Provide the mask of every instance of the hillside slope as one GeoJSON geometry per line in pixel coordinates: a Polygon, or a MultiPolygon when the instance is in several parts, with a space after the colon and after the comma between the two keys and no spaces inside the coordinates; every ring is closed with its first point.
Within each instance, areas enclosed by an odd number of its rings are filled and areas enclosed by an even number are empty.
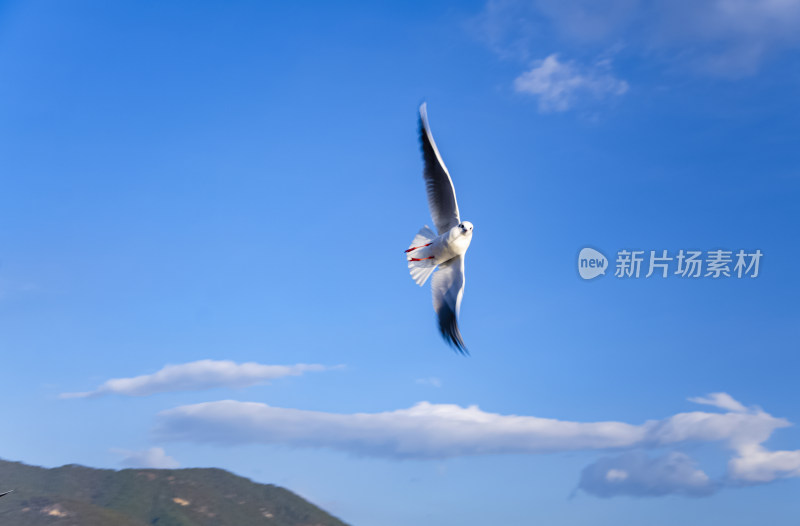
{"type": "Polygon", "coordinates": [[[279,526],[347,526],[343,522],[286,489],[272,485],[259,484],[220,469],[148,469],[104,470],[71,465],[48,469],[0,460],[0,488],[16,490],[0,500],[0,524],[19,526],[44,526],[57,524],[61,526],[279,526]]]}

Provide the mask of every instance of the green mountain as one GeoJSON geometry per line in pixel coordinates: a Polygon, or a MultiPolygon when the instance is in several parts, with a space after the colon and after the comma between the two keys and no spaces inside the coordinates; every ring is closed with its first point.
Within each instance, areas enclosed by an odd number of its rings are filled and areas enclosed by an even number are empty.
{"type": "Polygon", "coordinates": [[[220,469],[128,469],[117,471],[70,465],[49,469],[0,460],[0,491],[16,490],[0,499],[0,525],[5,526],[249,526],[346,526],[346,524],[293,493],[279,486],[259,484],[220,469]]]}

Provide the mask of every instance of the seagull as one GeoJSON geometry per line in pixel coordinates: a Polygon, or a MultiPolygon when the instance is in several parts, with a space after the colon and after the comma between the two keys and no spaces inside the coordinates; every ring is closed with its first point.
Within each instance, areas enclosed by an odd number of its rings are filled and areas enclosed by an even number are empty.
{"type": "Polygon", "coordinates": [[[460,333],[457,319],[465,285],[464,256],[472,239],[473,224],[467,221],[461,221],[452,180],[433,139],[428,122],[426,104],[420,105],[420,135],[424,164],[424,175],[430,212],[437,230],[436,234],[426,225],[416,234],[409,248],[405,251],[411,276],[419,286],[423,286],[432,273],[433,306],[438,318],[439,329],[446,342],[463,355],[469,354],[460,333]]]}

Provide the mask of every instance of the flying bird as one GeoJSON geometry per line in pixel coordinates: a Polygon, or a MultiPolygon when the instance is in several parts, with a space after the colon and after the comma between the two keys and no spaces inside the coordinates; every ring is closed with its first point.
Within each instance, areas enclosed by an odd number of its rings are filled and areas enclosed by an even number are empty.
{"type": "Polygon", "coordinates": [[[426,104],[420,105],[420,135],[424,165],[424,175],[430,212],[437,231],[435,234],[426,224],[415,236],[409,248],[405,251],[411,276],[419,286],[423,286],[432,273],[433,306],[438,318],[439,329],[445,341],[461,354],[468,354],[458,326],[458,317],[465,284],[464,257],[472,239],[473,223],[461,220],[452,180],[433,139],[427,117],[426,104]]]}

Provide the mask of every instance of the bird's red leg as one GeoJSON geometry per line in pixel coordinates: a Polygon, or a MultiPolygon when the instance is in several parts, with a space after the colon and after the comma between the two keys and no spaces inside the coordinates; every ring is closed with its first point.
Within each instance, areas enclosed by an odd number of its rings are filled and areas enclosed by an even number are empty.
{"type": "Polygon", "coordinates": [[[405,249],[405,253],[421,248],[426,247],[432,244],[433,243],[429,243],[424,245],[416,247],[412,247],[406,250],[405,249]]]}
{"type": "Polygon", "coordinates": [[[431,259],[434,259],[434,256],[429,256],[431,257],[421,258],[410,258],[409,261],[419,261],[431,259]]]}

